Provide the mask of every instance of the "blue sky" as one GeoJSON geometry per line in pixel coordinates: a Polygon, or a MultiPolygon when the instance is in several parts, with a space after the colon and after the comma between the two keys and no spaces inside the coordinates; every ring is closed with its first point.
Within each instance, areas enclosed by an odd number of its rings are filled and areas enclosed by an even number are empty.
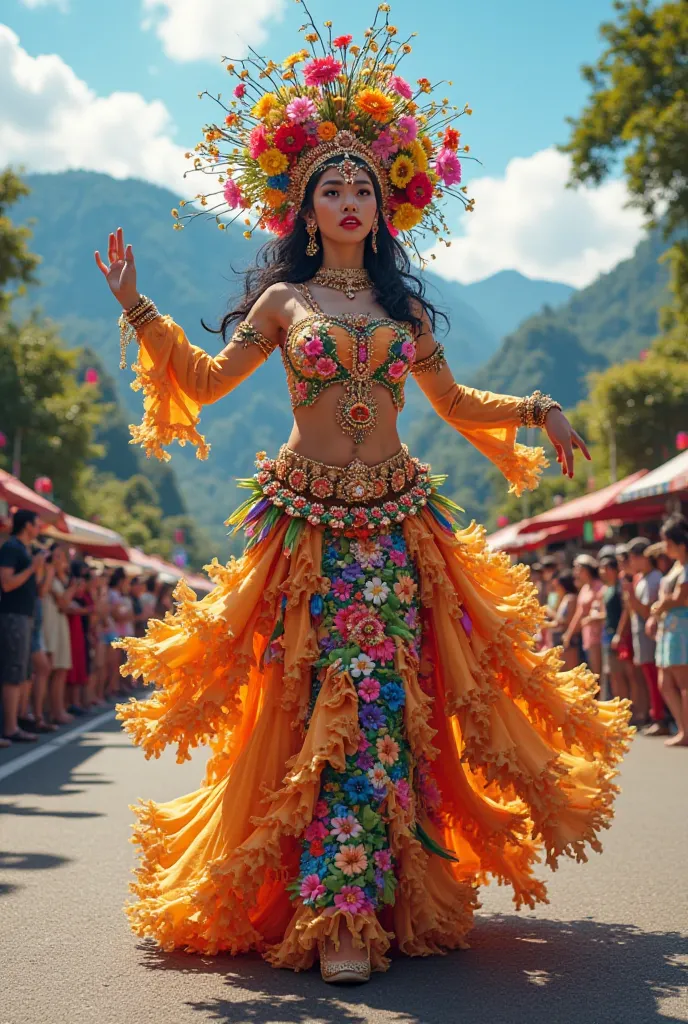
{"type": "MultiPolygon", "coordinates": [[[[391,17],[401,35],[418,31],[404,75],[452,79],[453,88],[446,90],[456,104],[470,103],[475,114],[463,120],[463,137],[483,165],[466,164],[466,180],[473,180],[478,203],[472,224],[456,223],[457,249],[440,255],[438,270],[465,281],[511,265],[531,276],[548,276],[582,285],[632,251],[641,230],[637,215],[623,209],[623,184],[616,180],[593,195],[584,189],[579,199],[565,192],[566,160],[552,148],[569,137],[565,116],[578,114],[588,95],[579,70],[581,63],[594,61],[601,49],[599,24],[613,15],[611,0],[579,0],[574,4],[543,0],[462,2],[396,0],[391,17]]],[[[156,180],[174,190],[176,170],[172,169],[172,147],[190,149],[213,105],[198,101],[199,90],[228,90],[229,80],[218,59],[238,45],[231,32],[239,20],[242,37],[250,36],[260,51],[278,60],[299,47],[303,10],[291,0],[254,0],[237,10],[233,0],[120,0],[115,5],[94,0],[4,0],[0,20],[8,28],[0,54],[11,71],[0,71],[0,84],[16,91],[19,126],[0,112],[0,163],[21,160],[33,169],[81,166],[156,180]],[[49,54],[56,58],[51,66],[34,63],[49,54]],[[140,153],[151,139],[149,154],[140,153]],[[42,96],[46,109],[36,110],[42,96]]],[[[328,0],[312,0],[310,7],[317,23],[330,17],[336,30],[360,36],[372,17],[376,5],[358,0],[337,4],[328,0]]]]}

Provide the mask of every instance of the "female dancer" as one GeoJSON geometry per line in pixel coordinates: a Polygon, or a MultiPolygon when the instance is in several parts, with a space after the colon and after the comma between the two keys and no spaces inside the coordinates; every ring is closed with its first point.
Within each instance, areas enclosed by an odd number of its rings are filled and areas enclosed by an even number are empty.
{"type": "Polygon", "coordinates": [[[144,636],[120,643],[129,657],[122,670],[158,687],[149,700],[119,705],[118,713],[135,742],[156,757],[168,742],[186,759],[190,747],[207,742],[213,749],[201,789],[161,805],[148,801],[138,809],[142,863],[128,912],[133,930],[164,947],[209,953],[258,949],[274,965],[298,970],[311,966],[318,954],[325,981],[366,981],[371,970],[385,970],[392,941],[404,954],[423,955],[464,946],[476,906],[476,887],[490,876],[513,885],[517,906],[545,899],[545,885],[532,876],[541,851],[552,867],[562,854],[585,860],[585,845],[600,849],[597,832],[608,825],[615,788],[612,777],[627,742],[629,712],[623,701],[595,702],[596,680],[584,666],[561,673],[556,651],[534,651],[531,637],[543,620],[526,568],[486,549],[483,528],[457,529],[454,504],[438,490],[443,480],[409,454],[396,432],[406,381],[412,373],[439,416],[470,440],[505,473],[515,492],[534,486],[544,462],[542,449],[528,449],[515,442],[520,424],[544,426],[565,473],[573,475],[573,448],[586,449],[556,403],[537,392],[527,399],[486,393],[458,386],[433,335],[433,310],[395,234],[437,224],[439,196],[458,180],[458,133],[449,126],[436,150],[437,119],[446,119],[446,107],[421,103],[431,84],[422,79],[417,93],[396,72],[407,43],[397,46],[387,17],[368,32],[363,48],[339,36],[296,75],[304,50],[251,78],[253,60],[228,66],[239,80],[222,126],[208,126],[201,147],[210,168],[229,173],[219,146],[227,142],[232,171],[223,181],[226,202],[245,213],[257,207],[261,224],[279,233],[260,267],[248,276],[246,297],[220,330],[228,343],[217,358],[193,346],[171,319],[139,294],[133,250],[119,229],[109,236],[107,265],[96,252],[96,261],[139,341],[138,384],[145,394],[143,423],[131,431],[151,455],[175,438],[208,453],[197,427],[199,408],[228,394],[277,349],[282,353],[295,426],[274,460],[259,452],[250,497],[229,519],[247,538],[244,556],[207,567],[216,588],[200,602],[183,582],[175,592],[177,607],[144,636]]]}

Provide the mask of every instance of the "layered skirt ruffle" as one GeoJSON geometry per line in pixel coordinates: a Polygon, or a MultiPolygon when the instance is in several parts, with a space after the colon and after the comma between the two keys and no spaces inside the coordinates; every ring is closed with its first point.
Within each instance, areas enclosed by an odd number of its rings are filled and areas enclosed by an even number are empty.
{"type": "Polygon", "coordinates": [[[488,549],[481,526],[457,529],[447,516],[447,505],[433,488],[434,497],[397,526],[414,567],[421,621],[419,646],[396,637],[392,668],[404,691],[403,729],[412,764],[429,763],[441,802],[430,810],[422,800],[395,801],[393,787],[385,804],[387,837],[397,876],[393,903],[378,910],[319,907],[293,897],[306,831],[315,819],[324,769],[344,772],[360,741],[359,695],[347,662],[336,658],[320,672],[314,701],[314,665],[321,656],[312,598],[328,594],[331,581],[323,572],[326,528],[279,513],[240,558],[206,567],[215,589],[201,600],[182,582],[176,590],[177,610],[150,624],[146,637],[123,640],[128,659],[123,669],[157,688],[148,700],[118,705],[118,718],[149,759],[173,743],[180,763],[190,758],[190,749],[206,743],[212,749],[201,787],[194,792],[165,803],[140,802],[133,840],[142,855],[127,912],[134,933],[154,938],[166,951],[178,948],[205,954],[259,950],[271,964],[301,971],[314,963],[319,939],[336,938],[345,923],[359,944],[369,946],[373,969],[385,970],[390,945],[409,955],[426,955],[466,946],[480,886],[492,879],[512,887],[517,908],[547,901],[545,884],[533,872],[542,859],[553,869],[562,855],[585,862],[588,850],[601,851],[599,833],[611,823],[617,766],[631,736],[628,701],[597,701],[597,679],[583,666],[563,672],[558,651],[535,651],[532,639],[542,615],[527,569],[488,549]]]}

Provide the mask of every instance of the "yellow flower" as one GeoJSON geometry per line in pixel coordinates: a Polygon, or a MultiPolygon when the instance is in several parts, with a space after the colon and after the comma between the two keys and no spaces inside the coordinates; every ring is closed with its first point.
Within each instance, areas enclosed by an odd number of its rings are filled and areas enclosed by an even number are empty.
{"type": "Polygon", "coordinates": [[[429,159],[433,153],[433,146],[432,141],[428,135],[423,135],[421,138],[421,143],[429,159]]]}
{"type": "Polygon", "coordinates": [[[376,41],[372,39],[369,45],[370,49],[373,53],[377,53],[379,49],[379,47],[376,41]]]}
{"type": "Polygon", "coordinates": [[[413,177],[415,172],[415,166],[413,160],[408,156],[402,153],[395,160],[392,164],[389,173],[389,177],[393,184],[399,188],[405,188],[413,177]]]}
{"type": "Polygon", "coordinates": [[[277,96],[273,93],[265,93],[254,106],[252,110],[252,115],[261,121],[267,114],[277,106],[278,102],[277,96]]]}
{"type": "Polygon", "coordinates": [[[404,54],[408,54],[412,52],[412,47],[408,44],[404,44],[402,47],[402,51],[404,54]]]}
{"type": "Polygon", "coordinates": [[[393,100],[378,89],[372,88],[366,88],[359,93],[355,100],[356,106],[363,112],[370,115],[375,121],[382,122],[386,121],[393,110],[394,104],[393,100]]]}
{"type": "Polygon", "coordinates": [[[415,164],[419,171],[426,171],[428,167],[428,156],[421,142],[417,139],[410,144],[409,148],[415,164]]]}
{"type": "Polygon", "coordinates": [[[277,189],[267,188],[264,193],[264,201],[269,207],[276,208],[280,206],[285,201],[286,197],[285,193],[277,189]]]}
{"type": "Polygon", "coordinates": [[[309,33],[304,36],[306,41],[312,43],[317,42],[318,38],[318,37],[317,33],[309,33]]]}
{"type": "Polygon", "coordinates": [[[396,27],[391,25],[387,25],[387,31],[388,35],[392,36],[396,35],[398,31],[396,27]]]}
{"type": "Polygon", "coordinates": [[[408,231],[417,226],[423,218],[423,211],[408,203],[402,203],[395,212],[392,221],[394,227],[400,231],[408,231]]]}
{"type": "Polygon", "coordinates": [[[295,77],[295,73],[291,70],[287,70],[282,73],[282,79],[285,80],[293,80],[295,77]]]}
{"type": "Polygon", "coordinates": [[[338,130],[336,125],[331,121],[323,121],[318,126],[317,131],[319,138],[325,141],[329,141],[336,135],[338,130]]]}
{"type": "Polygon", "coordinates": [[[284,60],[282,66],[285,68],[291,68],[305,59],[302,50],[297,52],[293,53],[284,60]]]}
{"type": "Polygon", "coordinates": [[[270,148],[261,154],[258,159],[259,167],[269,176],[280,174],[287,169],[288,165],[287,157],[277,148],[270,148]]]}
{"type": "Polygon", "coordinates": [[[354,44],[349,47],[349,53],[356,57],[360,54],[360,48],[359,46],[354,44]]]}

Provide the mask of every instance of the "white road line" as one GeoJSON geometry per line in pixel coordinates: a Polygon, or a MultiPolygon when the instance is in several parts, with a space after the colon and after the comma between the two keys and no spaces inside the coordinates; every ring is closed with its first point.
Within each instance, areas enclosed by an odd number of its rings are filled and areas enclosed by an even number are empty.
{"type": "Polygon", "coordinates": [[[115,714],[115,707],[102,713],[72,728],[68,731],[55,737],[48,742],[30,750],[25,754],[15,758],[5,765],[0,767],[0,781],[10,776],[16,772],[34,763],[70,742],[78,736],[89,731],[113,718],[115,714]]]}

